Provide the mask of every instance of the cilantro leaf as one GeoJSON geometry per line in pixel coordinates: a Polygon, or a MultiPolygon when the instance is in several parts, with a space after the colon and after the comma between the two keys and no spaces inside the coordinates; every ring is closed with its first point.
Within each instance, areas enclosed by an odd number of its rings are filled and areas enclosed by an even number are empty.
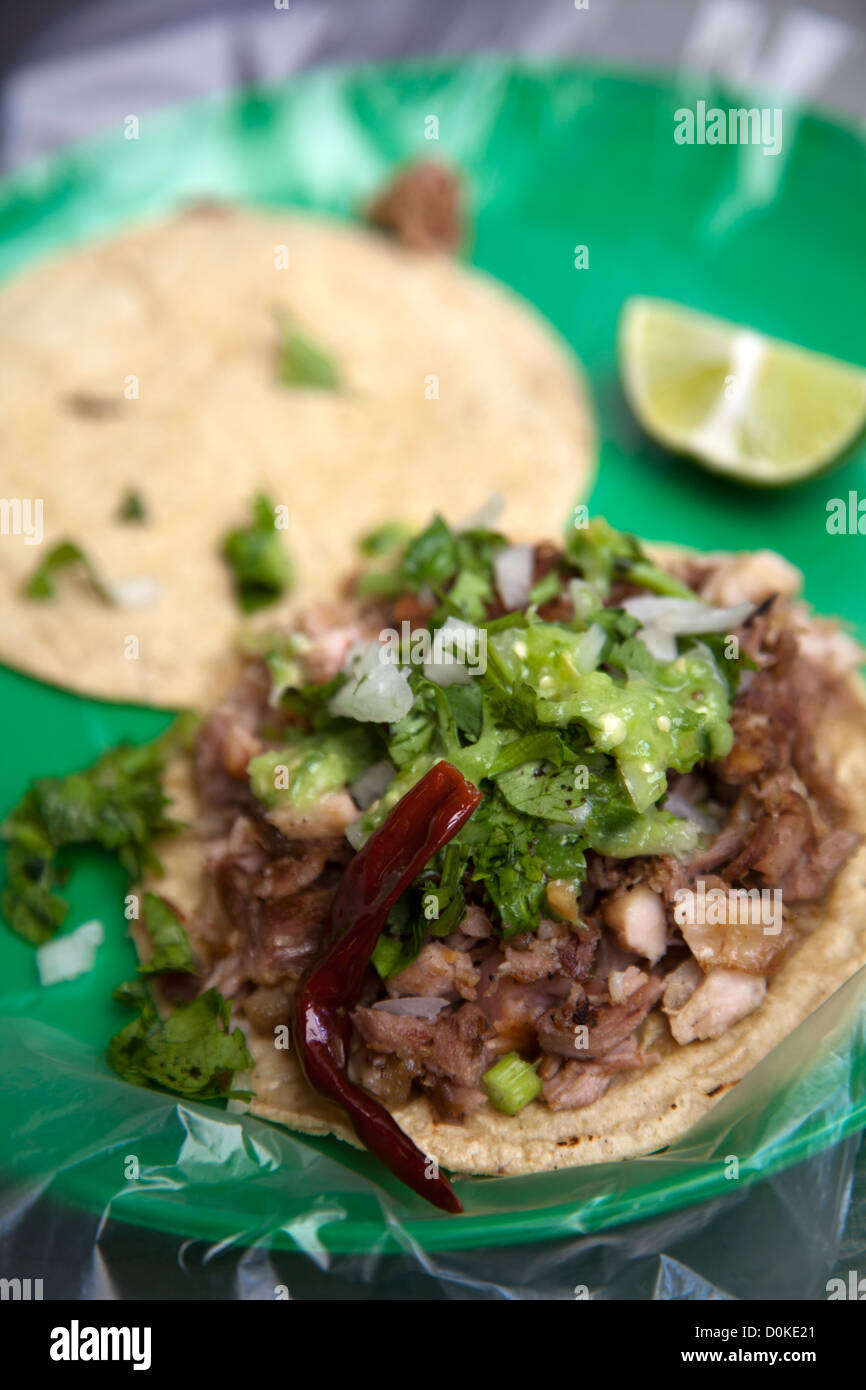
{"type": "Polygon", "coordinates": [[[169,971],[177,971],[195,974],[196,968],[185,927],[175,911],[166,900],[152,893],[144,893],[143,900],[146,930],[155,948],[151,957],[139,967],[141,972],[146,975],[169,971]]]}
{"type": "Polygon", "coordinates": [[[457,837],[470,852],[473,879],[482,881],[486,892],[500,916],[504,936],[537,929],[545,902],[547,882],[555,878],[566,878],[576,883],[585,875],[585,860],[579,831],[560,824],[552,825],[523,813],[510,806],[499,791],[484,800],[457,837]]]}
{"type": "Polygon", "coordinates": [[[436,700],[433,683],[413,673],[410,680],[415,699],[412,706],[403,718],[391,725],[387,751],[389,759],[399,769],[406,767],[420,755],[428,751],[437,732],[438,722],[436,700]]]}
{"type": "Polygon", "coordinates": [[[125,493],[117,512],[117,519],[124,522],[145,522],[148,518],[147,509],[140,493],[136,490],[130,489],[125,493]]]}
{"type": "Polygon", "coordinates": [[[279,378],[283,385],[319,389],[336,390],[340,387],[339,373],[333,356],[303,333],[294,324],[287,324],[284,329],[279,362],[279,378]]]}
{"type": "Polygon", "coordinates": [[[576,786],[574,767],[556,768],[539,761],[524,762],[497,777],[497,785],[510,806],[524,814],[566,825],[572,821],[585,802],[585,791],[576,786]]]}
{"type": "Polygon", "coordinates": [[[72,568],[79,571],[92,593],[107,605],[113,605],[113,600],[109,592],[98,576],[92,564],[82,549],[75,543],[65,540],[54,546],[45,557],[22,587],[23,594],[30,599],[38,600],[49,599],[55,597],[55,580],[59,571],[72,568]]]}
{"type": "Polygon", "coordinates": [[[466,685],[453,684],[444,688],[444,696],[457,730],[466,736],[470,742],[475,742],[480,737],[482,728],[482,709],[483,695],[481,686],[476,682],[466,685]]]}
{"type": "Polygon", "coordinates": [[[567,535],[565,546],[565,558],[583,577],[596,585],[606,594],[616,579],[622,579],[658,594],[686,597],[693,597],[692,591],[649,559],[635,536],[615,530],[603,517],[596,517],[585,527],[571,529],[567,535]]]}
{"type": "Polygon", "coordinates": [[[238,602],[243,612],[253,612],[274,602],[292,586],[294,580],[293,567],[275,525],[275,508],[265,495],[259,494],[253,502],[253,518],[250,525],[229,533],[223,541],[223,554],[233,571],[238,602]]]}
{"type": "Polygon", "coordinates": [[[251,1068],[253,1063],[240,1028],[228,1031],[231,1004],[212,988],[190,1001],[178,1004],[165,1019],[161,1019],[149,994],[142,1000],[140,991],[129,990],[123,995],[126,1002],[141,1002],[141,1013],[110,1041],[106,1056],[111,1067],[127,1081],[144,1087],[165,1089],[189,1098],[204,1099],[228,1095],[229,1074],[251,1068]]]}
{"type": "Polygon", "coordinates": [[[6,841],[7,882],[0,904],[11,928],[36,945],[51,938],[64,920],[68,904],[55,892],[66,876],[56,863],[58,853],[67,846],[94,843],[115,854],[131,878],[138,878],[147,869],[158,873],[160,866],[151,846],[152,838],[180,827],[165,815],[168,800],[162,789],[162,772],[168,752],[189,729],[187,721],[178,721],[166,734],[144,746],[123,744],[105,753],[88,769],[60,778],[37,779],[0,827],[0,838],[6,841]]]}
{"type": "Polygon", "coordinates": [[[364,535],[358,543],[358,548],[364,556],[372,558],[390,554],[406,544],[411,537],[412,531],[406,524],[396,521],[388,522],[364,535]]]}
{"type": "Polygon", "coordinates": [[[437,514],[427,526],[410,541],[390,569],[367,572],[357,581],[357,591],[361,596],[389,598],[430,589],[441,600],[433,621],[440,622],[449,612],[475,623],[484,619],[487,605],[494,597],[493,558],[497,551],[506,545],[505,538],[495,532],[482,529],[455,531],[437,514]]]}
{"type": "Polygon", "coordinates": [[[433,589],[438,588],[455,575],[459,562],[459,554],[455,535],[441,516],[436,515],[426,528],[410,542],[402,561],[402,576],[408,588],[415,593],[425,586],[433,589]]]}
{"type": "Polygon", "coordinates": [[[461,882],[468,862],[468,850],[453,840],[438,853],[407,892],[402,895],[389,914],[385,927],[370,958],[381,978],[387,978],[402,971],[415,960],[423,945],[425,936],[446,937],[456,929],[465,914],[466,904],[461,882]]]}

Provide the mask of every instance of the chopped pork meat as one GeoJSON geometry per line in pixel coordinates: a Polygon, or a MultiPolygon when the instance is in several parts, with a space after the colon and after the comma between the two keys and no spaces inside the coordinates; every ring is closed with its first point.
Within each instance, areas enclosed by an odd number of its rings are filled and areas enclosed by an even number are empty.
{"type": "Polygon", "coordinates": [[[704,974],[697,962],[692,956],[688,956],[666,977],[662,1001],[662,1010],[668,1014],[675,1013],[684,1005],[704,978],[704,974]]]}
{"type": "Polygon", "coordinates": [[[551,1110],[575,1109],[591,1104],[602,1096],[608,1088],[613,1075],[596,1064],[571,1061],[566,1063],[554,1076],[543,1083],[542,1091],[546,1102],[551,1110]]]}
{"type": "Polygon", "coordinates": [[[614,932],[622,948],[644,957],[652,964],[659,960],[666,950],[667,926],[664,905],[659,895],[643,883],[609,899],[603,914],[606,923],[614,932]]]}
{"type": "Polygon", "coordinates": [[[726,966],[757,975],[766,975],[776,967],[777,960],[792,942],[792,932],[783,919],[781,898],[762,898],[760,889],[727,889],[724,885],[720,888],[709,888],[699,900],[701,911],[678,917],[682,935],[697,963],[706,971],[718,966],[726,966]]]}
{"type": "Polygon", "coordinates": [[[493,931],[492,923],[487,913],[477,905],[469,904],[465,914],[459,925],[459,931],[467,937],[480,940],[491,936],[493,931]]]}
{"type": "Polygon", "coordinates": [[[631,1037],[658,1000],[662,992],[663,981],[653,974],[621,1004],[595,1003],[580,985],[575,985],[565,1002],[541,1016],[537,1028],[539,1041],[546,1050],[577,1060],[596,1060],[631,1037]]]}
{"type": "Polygon", "coordinates": [[[636,966],[630,965],[621,971],[612,971],[608,977],[608,986],[611,1002],[615,1005],[625,1003],[635,992],[643,987],[648,981],[648,976],[636,966]]]}
{"type": "Polygon", "coordinates": [[[402,971],[387,980],[387,991],[390,997],[411,996],[428,996],[456,999],[458,995],[468,1000],[475,998],[479,972],[467,954],[437,941],[431,941],[424,945],[415,961],[402,971]]]}
{"type": "Polygon", "coordinates": [[[543,1081],[543,1095],[549,1107],[554,1110],[574,1109],[591,1104],[605,1093],[614,1077],[619,1072],[638,1069],[645,1065],[646,1060],[637,1050],[632,1041],[628,1040],[606,1054],[602,1061],[592,1062],[567,1061],[543,1081]]]}
{"type": "Polygon", "coordinates": [[[766,982],[763,978],[734,969],[719,967],[711,970],[701,981],[681,1006],[675,1011],[667,1010],[673,1035],[678,1043],[687,1044],[695,1041],[719,1037],[735,1023],[752,1013],[762,1001],[766,992],[766,982]]]}
{"type": "Polygon", "coordinates": [[[348,791],[331,791],[313,805],[302,810],[291,806],[279,806],[268,811],[268,819],[288,839],[313,840],[340,835],[361,813],[348,791]]]}
{"type": "Polygon", "coordinates": [[[359,1035],[369,1048],[378,1052],[391,1053],[404,1060],[417,1062],[431,1060],[436,1026],[432,1020],[360,1006],[353,1011],[352,1018],[359,1035]]]}
{"type": "MultiPolygon", "coordinates": [[[[481,1078],[498,1057],[513,1051],[538,1064],[543,1100],[554,1111],[591,1105],[622,1072],[650,1065],[654,1058],[641,1051],[645,1020],[660,1007],[678,1044],[717,1037],[761,1005],[771,975],[796,936],[789,905],[821,898],[859,842],[814,731],[827,712],[846,707],[845,674],[861,655],[849,638],[792,602],[797,574],[769,551],[755,556],[683,558],[679,569],[708,602],[727,606],[745,598],[760,605],[737,634],[755,669],[746,670],[733,713],[734,744],[726,758],[669,780],[669,808],[698,824],[702,844],[688,862],[673,855],[622,860],[588,851],[584,884],[558,879],[546,885],[547,909],[536,932],[503,940],[480,885],[465,877],[466,911],[448,938],[428,938],[410,966],[383,982],[371,968],[356,1009],[350,1071],[356,1082],[389,1105],[399,1106],[421,1092],[443,1120],[455,1120],[488,1104],[481,1078]],[[715,889],[716,919],[678,911],[681,892],[715,889]],[[781,889],[786,912],[769,918],[757,890],[781,889]],[[418,1016],[390,1010],[407,1000],[419,1000],[418,1016]]],[[[200,728],[195,763],[206,849],[206,892],[190,923],[202,979],[234,1000],[252,1028],[266,1035],[289,1016],[294,987],[327,940],[334,890],[351,853],[343,833],[359,811],[347,791],[332,792],[302,814],[283,807],[266,813],[250,794],[245,766],[261,749],[279,746],[280,724],[298,717],[270,706],[265,663],[250,661],[241,682],[200,728]]],[[[310,680],[326,682],[340,669],[350,644],[400,620],[424,626],[433,608],[424,596],[408,595],[384,610],[347,603],[315,609],[304,621],[297,652],[310,680]]],[[[401,236],[418,237],[426,200],[436,197],[436,178],[414,174],[414,184],[379,201],[380,219],[401,236]]],[[[534,580],[559,571],[562,552],[542,545],[534,550],[534,580]]],[[[573,605],[566,589],[541,610],[547,618],[569,618],[573,605]]],[[[635,589],[618,579],[608,602],[616,604],[635,589]]],[[[190,977],[177,977],[177,990],[189,989],[190,977]]]]}
{"type": "Polygon", "coordinates": [[[769,550],[762,550],[724,557],[723,562],[712,568],[699,589],[702,598],[721,607],[730,607],[745,601],[759,604],[772,595],[793,596],[799,591],[801,580],[800,572],[777,553],[769,550]]]}

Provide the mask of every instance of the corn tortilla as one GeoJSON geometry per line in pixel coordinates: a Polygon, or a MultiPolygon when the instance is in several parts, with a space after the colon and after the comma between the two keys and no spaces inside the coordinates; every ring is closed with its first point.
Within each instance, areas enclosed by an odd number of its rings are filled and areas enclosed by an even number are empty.
{"type": "Polygon", "coordinates": [[[388,517],[424,523],[433,503],[453,522],[475,512],[497,490],[507,499],[502,524],[518,540],[552,532],[591,480],[593,443],[587,394],[577,360],[538,313],[500,283],[445,258],[407,252],[373,232],[300,213],[199,209],[125,233],[30,270],[0,291],[0,492],[5,499],[43,499],[44,540],[29,546],[21,534],[0,539],[0,582],[4,596],[0,659],[34,676],[86,694],[171,708],[207,706],[241,619],[219,543],[228,531],[248,523],[253,496],[260,490],[288,512],[287,540],[300,580],[293,598],[265,611],[260,622],[281,621],[294,603],[329,596],[354,562],[355,538],[388,517]],[[20,595],[20,587],[52,546],[66,538],[82,546],[106,584],[142,581],[143,606],[108,607],[69,574],[60,577],[54,598],[35,602],[20,595]],[[281,314],[334,357],[342,384],[339,391],[285,386],[277,377],[281,314]],[[116,511],[129,488],[139,491],[150,516],[146,524],[119,522],[116,511]]]}

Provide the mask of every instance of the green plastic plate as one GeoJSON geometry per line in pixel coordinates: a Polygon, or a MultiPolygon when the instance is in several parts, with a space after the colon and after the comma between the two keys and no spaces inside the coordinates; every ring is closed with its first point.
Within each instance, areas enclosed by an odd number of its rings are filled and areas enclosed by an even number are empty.
{"type": "MultiPolygon", "coordinates": [[[[862,536],[827,533],[827,502],[852,492],[866,498],[866,452],[861,448],[840,470],[789,491],[766,493],[740,488],[664,455],[643,439],[624,406],[616,370],[615,329],[621,302],[632,293],[665,296],[866,366],[866,147],[857,131],[785,105],[783,150],[777,157],[750,146],[680,146],[674,142],[674,111],[699,99],[725,108],[743,102],[706,79],[642,77],[579,67],[529,68],[493,59],[466,63],[311,73],[284,86],[220,98],[142,118],[139,140],[125,140],[123,128],[22,171],[0,186],[0,275],[133,219],[202,195],[307,206],[349,218],[397,161],[431,153],[458,166],[468,179],[474,229],[470,259],[532,300],[569,340],[588,369],[600,422],[601,457],[590,509],[645,536],[707,547],[777,547],[805,571],[810,601],[866,633],[862,536]],[[438,116],[439,142],[425,140],[429,114],[438,116]],[[588,266],[575,269],[577,247],[586,247],[588,266]]],[[[7,1185],[43,1178],[57,1195],[126,1220],[211,1239],[261,1240],[308,1249],[455,1248],[533,1240],[657,1213],[730,1189],[722,1159],[735,1134],[746,1180],[787,1165],[866,1124],[866,1062],[861,987],[849,986],[713,1111],[699,1133],[666,1154],[629,1163],[516,1179],[463,1181],[467,1217],[446,1219],[402,1191],[368,1158],[332,1141],[303,1141],[264,1123],[128,1088],[110,1074],[101,1059],[105,1042],[126,1018],[109,993],[134,970],[134,953],[123,931],[121,874],[97,855],[84,855],[71,884],[69,925],[100,917],[109,929],[93,973],[75,982],[40,990],[30,949],[6,932],[0,936],[0,1056],[5,1060],[0,1155],[7,1185]]],[[[2,804],[11,806],[34,776],[71,771],[120,738],[148,739],[167,723],[159,713],[81,699],[0,669],[4,738],[2,804]]]]}

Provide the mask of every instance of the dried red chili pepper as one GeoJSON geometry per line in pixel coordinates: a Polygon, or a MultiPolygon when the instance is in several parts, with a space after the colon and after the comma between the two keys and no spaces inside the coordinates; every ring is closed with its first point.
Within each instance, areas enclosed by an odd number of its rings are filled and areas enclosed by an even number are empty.
{"type": "Polygon", "coordinates": [[[408,1185],[444,1211],[462,1212],[462,1206],[448,1181],[437,1174],[427,1177],[428,1158],[399,1127],[387,1110],[348,1078],[346,1070],[351,1039],[350,1010],[358,1000],[366,968],[391,907],[438,850],[451,840],[479,804],[482,794],[448,762],[439,762],[405,795],[346,868],[333,905],[331,917],[332,944],[299,985],[295,996],[292,1021],[296,1055],[311,1086],[344,1107],[360,1139],[408,1185]]]}

